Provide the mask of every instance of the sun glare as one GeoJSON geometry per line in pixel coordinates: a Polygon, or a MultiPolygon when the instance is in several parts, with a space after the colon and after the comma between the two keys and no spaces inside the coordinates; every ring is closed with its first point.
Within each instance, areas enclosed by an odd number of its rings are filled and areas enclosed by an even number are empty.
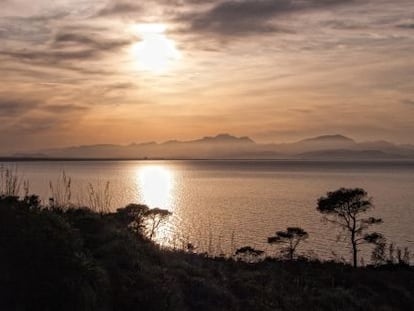
{"type": "Polygon", "coordinates": [[[171,171],[161,166],[155,165],[151,165],[140,168],[137,172],[137,178],[139,190],[142,202],[152,208],[158,207],[164,209],[171,209],[172,194],[173,186],[173,177],[171,171]]]}
{"type": "Polygon", "coordinates": [[[151,72],[160,73],[166,71],[174,61],[178,60],[181,56],[173,40],[167,38],[166,34],[167,26],[163,24],[141,24],[133,26],[133,30],[142,40],[133,46],[133,54],[140,68],[151,72]]]}

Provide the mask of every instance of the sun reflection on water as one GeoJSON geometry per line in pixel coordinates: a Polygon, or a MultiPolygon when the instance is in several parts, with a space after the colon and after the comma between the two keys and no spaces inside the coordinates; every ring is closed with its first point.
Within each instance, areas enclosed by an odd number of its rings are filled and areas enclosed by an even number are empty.
{"type": "Polygon", "coordinates": [[[156,207],[164,209],[172,210],[172,200],[174,184],[174,180],[172,171],[160,165],[149,165],[139,168],[137,171],[137,179],[141,202],[147,205],[151,208],[155,208],[156,207]]]}
{"type": "MultiPolygon", "coordinates": [[[[150,208],[155,208],[166,209],[173,213],[174,179],[174,175],[172,170],[161,165],[146,165],[137,169],[136,176],[139,195],[139,202],[145,204],[150,208]]],[[[168,245],[171,238],[173,217],[175,215],[171,215],[168,221],[158,228],[155,233],[154,240],[161,245],[168,245]]]]}

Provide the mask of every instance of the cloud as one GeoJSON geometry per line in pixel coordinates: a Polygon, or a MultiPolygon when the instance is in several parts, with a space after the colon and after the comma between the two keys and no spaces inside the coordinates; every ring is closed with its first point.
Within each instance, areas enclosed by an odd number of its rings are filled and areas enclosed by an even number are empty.
{"type": "Polygon", "coordinates": [[[96,36],[90,36],[85,34],[72,32],[60,32],[55,36],[54,41],[54,45],[58,47],[65,47],[65,45],[75,45],[77,46],[84,45],[99,51],[102,50],[108,51],[112,50],[116,50],[132,43],[132,40],[123,39],[119,39],[115,40],[105,39],[96,36]]]}
{"type": "MultiPolygon", "coordinates": [[[[370,120],[371,136],[377,131],[376,124],[388,124],[396,139],[411,141],[412,116],[407,113],[414,104],[412,98],[412,58],[413,0],[398,0],[392,3],[384,0],[160,0],[146,2],[130,0],[50,1],[40,0],[32,7],[21,1],[13,1],[16,5],[0,12],[0,128],[0,141],[27,147],[23,140],[33,145],[104,141],[100,127],[105,128],[109,124],[120,136],[119,141],[171,138],[176,133],[191,136],[186,128],[198,128],[199,136],[216,131],[214,119],[223,120],[222,131],[236,131],[247,135],[253,131],[279,130],[262,135],[267,137],[296,138],[311,130],[314,135],[331,126],[332,115],[340,115],[338,128],[351,129],[370,120]],[[165,36],[175,42],[183,57],[163,75],[154,75],[143,71],[139,60],[129,47],[141,39],[131,26],[145,22],[164,23],[168,26],[165,36]],[[338,112],[344,97],[351,98],[348,110],[338,112]],[[399,119],[386,123],[390,111],[399,119]],[[333,109],[318,108],[320,102],[333,109]],[[186,116],[175,119],[180,110],[186,116]]],[[[352,133],[367,132],[367,128],[358,128],[352,133]]],[[[3,143],[4,150],[10,146],[3,143]]]]}
{"type": "Polygon", "coordinates": [[[401,102],[402,104],[407,105],[414,106],[414,100],[406,99],[407,100],[402,100],[401,102]]]}
{"type": "Polygon", "coordinates": [[[34,99],[30,99],[30,96],[25,96],[25,98],[20,98],[13,94],[0,94],[0,118],[7,119],[14,119],[18,117],[22,117],[28,115],[33,112],[38,113],[44,112],[50,114],[70,114],[75,113],[84,112],[90,108],[84,105],[74,104],[49,104],[44,100],[34,99]]]}
{"type": "Polygon", "coordinates": [[[97,12],[96,16],[101,17],[106,17],[110,16],[123,15],[141,11],[142,9],[143,8],[135,3],[115,1],[110,3],[102,9],[97,12]]]}
{"type": "Polygon", "coordinates": [[[42,143],[46,140],[40,137],[52,136],[69,130],[75,123],[78,124],[80,120],[91,107],[79,104],[74,104],[48,103],[52,98],[43,99],[32,92],[24,95],[19,94],[20,98],[16,94],[4,93],[0,93],[0,143],[4,149],[17,150],[25,146],[24,148],[30,148],[31,146],[38,147],[37,144],[42,143]]]}
{"type": "Polygon", "coordinates": [[[52,105],[47,105],[43,107],[43,111],[44,110],[51,113],[58,113],[58,114],[62,113],[81,112],[87,111],[89,109],[88,107],[74,104],[64,104],[56,105],[58,104],[54,104],[52,105]]]}
{"type": "Polygon", "coordinates": [[[186,13],[177,18],[183,22],[189,22],[191,31],[201,32],[214,33],[224,36],[247,35],[270,32],[287,31],[282,27],[275,25],[275,17],[300,11],[342,4],[347,4],[353,2],[352,0],[280,0],[261,0],[255,1],[251,0],[243,1],[226,1],[218,3],[208,10],[196,13],[186,13]]]}
{"type": "Polygon", "coordinates": [[[272,32],[276,30],[276,27],[270,23],[273,17],[280,12],[285,12],[291,10],[292,4],[290,0],[272,1],[264,0],[258,1],[228,1],[220,3],[208,11],[190,16],[185,16],[182,18],[190,20],[190,27],[192,31],[217,33],[221,35],[225,35],[248,34],[260,32],[272,32]]]}
{"type": "Polygon", "coordinates": [[[32,49],[28,48],[20,49],[10,47],[7,49],[0,49],[0,55],[23,62],[49,67],[60,63],[62,69],[66,69],[78,71],[85,73],[95,73],[100,74],[103,70],[94,70],[90,68],[82,68],[77,66],[77,62],[82,61],[96,60],[109,53],[118,51],[118,50],[131,44],[130,38],[110,39],[101,37],[97,35],[82,34],[81,32],[67,32],[63,30],[57,33],[50,44],[38,47],[32,49]]]}
{"type": "Polygon", "coordinates": [[[308,114],[313,113],[313,110],[309,109],[293,108],[288,110],[290,110],[290,111],[303,114],[308,114]]]}
{"type": "Polygon", "coordinates": [[[367,26],[359,21],[347,20],[330,20],[322,23],[325,25],[333,29],[344,30],[358,30],[365,29],[368,27],[367,26]]]}
{"type": "Polygon", "coordinates": [[[28,18],[8,17],[0,18],[0,38],[3,40],[8,40],[28,42],[41,42],[46,40],[52,31],[48,26],[46,22],[39,21],[28,18]]]}
{"type": "Polygon", "coordinates": [[[38,107],[39,102],[35,100],[15,98],[11,97],[12,98],[6,98],[10,96],[0,94],[0,119],[9,118],[13,118],[17,116],[25,114],[30,111],[38,107]]]}
{"type": "Polygon", "coordinates": [[[124,82],[126,83],[115,83],[108,85],[108,88],[113,89],[127,89],[136,88],[135,84],[131,83],[130,83],[124,82]]]}
{"type": "Polygon", "coordinates": [[[44,14],[35,13],[34,15],[19,16],[13,14],[0,20],[0,38],[5,44],[0,45],[0,68],[7,64],[8,68],[19,70],[29,70],[31,76],[37,75],[42,76],[51,71],[58,75],[64,72],[73,71],[84,74],[107,74],[102,66],[84,66],[85,63],[90,61],[95,63],[132,43],[132,38],[125,33],[121,35],[104,24],[86,18],[94,13],[97,9],[80,7],[76,10],[69,11],[67,6],[61,6],[44,11],[44,14]]]}
{"type": "Polygon", "coordinates": [[[398,28],[407,29],[414,29],[414,23],[405,23],[397,25],[398,28]]]}
{"type": "Polygon", "coordinates": [[[62,51],[40,50],[34,50],[30,51],[25,49],[26,50],[8,51],[0,51],[0,55],[8,56],[14,58],[24,61],[36,61],[49,64],[52,63],[56,63],[69,60],[82,60],[87,59],[96,58],[99,51],[92,49],[85,49],[73,51],[62,51]]]}
{"type": "Polygon", "coordinates": [[[34,133],[48,131],[54,128],[63,124],[62,120],[52,117],[46,117],[28,116],[18,119],[9,130],[13,132],[15,136],[16,135],[29,135],[29,134],[33,135],[34,133]]]}

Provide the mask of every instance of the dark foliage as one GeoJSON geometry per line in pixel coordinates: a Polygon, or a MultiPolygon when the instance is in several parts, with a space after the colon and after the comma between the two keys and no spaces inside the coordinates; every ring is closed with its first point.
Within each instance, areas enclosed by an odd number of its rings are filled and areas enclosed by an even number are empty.
{"type": "Polygon", "coordinates": [[[414,304],[414,271],[413,267],[398,265],[355,269],[350,266],[331,262],[285,261],[269,259],[253,264],[221,258],[210,258],[186,252],[161,250],[148,239],[129,228],[125,216],[135,219],[136,214],[124,210],[103,214],[86,209],[49,209],[41,207],[36,197],[28,197],[21,199],[14,197],[0,197],[0,310],[191,310],[376,310],[410,310],[414,304]]]}
{"type": "Polygon", "coordinates": [[[326,196],[319,198],[317,206],[318,211],[325,215],[325,219],[339,226],[345,233],[352,247],[353,264],[356,268],[358,260],[357,258],[358,252],[358,246],[364,243],[372,243],[375,239],[377,233],[373,233],[371,239],[368,234],[363,233],[372,225],[383,223],[381,219],[370,217],[366,218],[362,218],[361,215],[374,207],[367,193],[364,189],[358,188],[349,189],[347,188],[341,188],[332,192],[328,192],[326,196]]]}
{"type": "Polygon", "coordinates": [[[255,249],[249,246],[244,246],[246,247],[242,247],[236,250],[235,254],[235,258],[239,260],[242,260],[246,262],[256,262],[264,253],[264,251],[255,249]]]}
{"type": "Polygon", "coordinates": [[[0,251],[0,287],[1,291],[0,310],[75,310],[79,309],[88,310],[105,309],[106,301],[106,293],[109,283],[106,271],[100,267],[94,259],[83,246],[83,241],[79,231],[72,227],[62,216],[51,211],[40,208],[39,203],[36,197],[30,197],[20,200],[16,197],[2,197],[0,201],[0,251]]]}
{"type": "Polygon", "coordinates": [[[156,233],[158,228],[163,224],[172,213],[170,211],[163,209],[157,208],[153,208],[155,209],[150,209],[144,214],[147,224],[147,234],[150,239],[154,237],[156,233]]]}
{"type": "Polygon", "coordinates": [[[133,231],[137,233],[143,233],[145,228],[145,217],[149,210],[148,206],[140,204],[130,204],[125,207],[117,209],[117,213],[116,216],[118,221],[125,225],[125,227],[129,227],[133,231]]]}
{"type": "Polygon", "coordinates": [[[306,240],[309,236],[307,232],[303,229],[299,227],[288,227],[286,231],[277,231],[275,236],[268,237],[268,244],[281,244],[286,245],[281,249],[281,253],[287,257],[288,259],[293,260],[295,255],[296,250],[301,242],[306,240]]]}
{"type": "Polygon", "coordinates": [[[373,264],[377,266],[384,265],[410,265],[410,253],[407,247],[403,249],[397,246],[392,243],[388,244],[385,238],[382,234],[376,233],[371,234],[367,234],[364,238],[370,243],[375,245],[371,255],[371,260],[373,264]]]}

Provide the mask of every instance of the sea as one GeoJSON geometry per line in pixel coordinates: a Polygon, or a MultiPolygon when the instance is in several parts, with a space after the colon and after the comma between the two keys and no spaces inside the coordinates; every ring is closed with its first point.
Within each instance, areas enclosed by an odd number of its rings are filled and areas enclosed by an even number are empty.
{"type": "MultiPolygon", "coordinates": [[[[350,250],[343,233],[332,223],[325,221],[316,208],[318,198],[341,187],[352,188],[359,187],[365,189],[372,200],[374,208],[364,216],[382,217],[383,223],[369,229],[382,233],[388,241],[401,248],[407,247],[414,254],[414,161],[336,161],[268,160],[145,160],[139,161],[30,161],[8,162],[0,164],[3,169],[9,168],[19,176],[23,192],[23,180],[31,193],[37,194],[45,205],[49,204],[49,198],[64,193],[65,185],[70,179],[70,196],[65,197],[74,205],[90,205],[93,192],[95,207],[113,211],[130,203],[137,203],[169,210],[172,214],[158,231],[155,240],[163,247],[185,249],[190,242],[196,252],[205,253],[216,256],[231,256],[239,247],[248,246],[265,251],[268,256],[278,256],[281,246],[267,244],[267,238],[289,227],[302,227],[310,236],[298,249],[298,253],[309,257],[327,260],[348,261],[350,257],[350,250]]],[[[369,263],[371,249],[368,245],[361,248],[362,263],[369,263]]]]}

